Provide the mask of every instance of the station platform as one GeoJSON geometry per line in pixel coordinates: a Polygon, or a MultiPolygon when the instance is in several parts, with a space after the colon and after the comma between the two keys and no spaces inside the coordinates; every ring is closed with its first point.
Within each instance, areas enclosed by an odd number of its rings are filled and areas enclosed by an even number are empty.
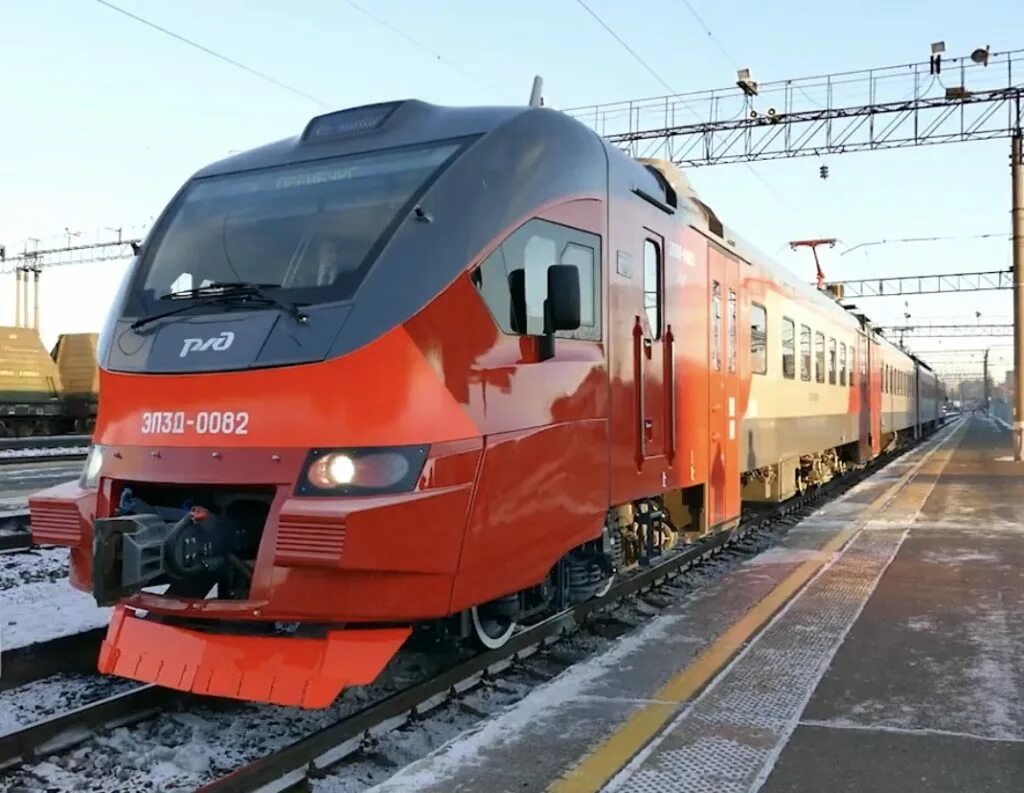
{"type": "Polygon", "coordinates": [[[1024,790],[1024,465],[1012,463],[1009,429],[988,417],[964,417],[799,523],[780,544],[701,588],[601,654],[571,668],[506,711],[403,770],[374,791],[418,791],[698,793],[829,791],[836,793],[981,793],[1024,790]]]}

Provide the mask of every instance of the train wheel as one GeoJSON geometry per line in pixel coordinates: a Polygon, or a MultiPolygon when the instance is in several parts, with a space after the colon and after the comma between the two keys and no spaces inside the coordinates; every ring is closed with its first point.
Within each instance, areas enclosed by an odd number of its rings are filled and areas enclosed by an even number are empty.
{"type": "Polygon", "coordinates": [[[510,617],[504,616],[492,616],[480,613],[479,607],[474,606],[471,610],[471,618],[474,636],[478,643],[487,649],[497,649],[505,645],[511,637],[518,623],[510,617]]]}

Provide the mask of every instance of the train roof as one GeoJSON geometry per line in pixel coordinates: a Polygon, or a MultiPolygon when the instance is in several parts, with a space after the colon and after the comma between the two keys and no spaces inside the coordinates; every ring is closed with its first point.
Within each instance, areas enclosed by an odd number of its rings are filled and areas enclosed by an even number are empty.
{"type": "Polygon", "coordinates": [[[634,165],[657,170],[675,194],[669,200],[678,208],[688,212],[691,216],[688,221],[714,238],[721,239],[724,246],[745,261],[758,264],[768,272],[776,283],[789,289],[795,297],[833,315],[838,322],[843,322],[872,334],[879,344],[896,354],[904,355],[931,370],[924,362],[903,348],[894,344],[878,329],[873,327],[870,319],[861,312],[853,312],[839,303],[830,293],[818,289],[808,282],[801,280],[790,270],[745,240],[729,226],[723,223],[713,209],[702,201],[681,169],[669,161],[648,159],[634,160],[609,142],[604,141],[612,157],[631,159],[634,165]]]}
{"type": "MultiPolygon", "coordinates": [[[[524,114],[548,114],[557,112],[547,108],[522,106],[488,106],[458,107],[437,105],[415,99],[406,99],[345,109],[314,117],[299,134],[222,159],[199,170],[194,176],[198,178],[291,164],[385,148],[392,148],[448,139],[470,138],[483,135],[524,114]]],[[[777,282],[785,286],[802,299],[857,326],[863,325],[858,318],[840,305],[834,298],[795,276],[791,271],[747,242],[729,226],[721,223],[711,208],[702,202],[681,170],[671,163],[651,160],[636,160],[594,132],[604,145],[610,158],[619,159],[620,165],[640,171],[658,170],[676,192],[676,206],[692,215],[691,223],[718,238],[740,258],[764,267],[777,282]]],[[[907,352],[893,345],[881,334],[870,329],[870,321],[865,317],[865,329],[902,354],[907,352]]]]}
{"type": "Polygon", "coordinates": [[[525,113],[550,113],[554,111],[527,107],[454,107],[434,105],[420,100],[408,99],[346,109],[318,116],[309,121],[300,134],[240,153],[207,166],[196,173],[196,177],[223,175],[240,171],[290,164],[374,150],[482,135],[525,113]]]}

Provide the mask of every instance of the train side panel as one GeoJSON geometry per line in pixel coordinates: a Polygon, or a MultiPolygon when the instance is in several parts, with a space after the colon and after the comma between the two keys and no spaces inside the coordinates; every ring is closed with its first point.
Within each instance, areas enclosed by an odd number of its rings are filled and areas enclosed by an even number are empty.
{"type": "Polygon", "coordinates": [[[744,419],[742,437],[744,470],[748,471],[783,460],[850,444],[859,440],[861,394],[857,387],[856,357],[857,335],[856,323],[851,319],[831,317],[788,292],[784,285],[766,279],[750,290],[751,302],[764,310],[767,332],[766,357],[763,374],[752,374],[751,396],[744,419]]]}

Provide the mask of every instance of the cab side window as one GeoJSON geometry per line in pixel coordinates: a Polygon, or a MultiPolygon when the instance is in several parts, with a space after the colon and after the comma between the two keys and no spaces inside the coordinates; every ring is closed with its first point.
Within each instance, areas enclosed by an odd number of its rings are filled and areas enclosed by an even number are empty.
{"type": "Polygon", "coordinates": [[[651,239],[646,239],[644,243],[644,259],[643,266],[644,288],[644,305],[647,322],[652,338],[661,339],[663,306],[663,294],[662,283],[663,273],[661,251],[659,243],[651,239]]]}
{"type": "Polygon", "coordinates": [[[500,329],[508,335],[542,335],[544,330],[544,304],[547,294],[547,269],[555,264],[574,265],[579,272],[580,290],[580,327],[576,330],[555,332],[557,337],[601,341],[601,240],[597,235],[540,219],[533,219],[517,229],[492,252],[470,276],[500,329]],[[514,328],[508,275],[516,269],[525,270],[526,328],[514,328]]]}

